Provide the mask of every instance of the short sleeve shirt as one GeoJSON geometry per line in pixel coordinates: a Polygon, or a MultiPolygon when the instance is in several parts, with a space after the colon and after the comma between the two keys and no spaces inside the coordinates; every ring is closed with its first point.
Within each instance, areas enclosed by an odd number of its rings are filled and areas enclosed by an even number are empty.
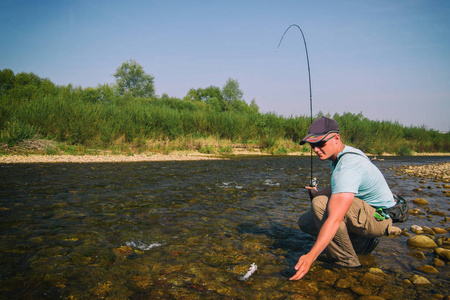
{"type": "Polygon", "coordinates": [[[341,193],[354,193],[355,197],[359,198],[374,207],[390,208],[396,204],[391,191],[384,177],[381,172],[362,151],[349,146],[345,146],[342,152],[337,155],[337,163],[332,161],[332,169],[331,182],[332,194],[341,193]],[[344,155],[343,154],[351,151],[352,153],[344,155]]]}

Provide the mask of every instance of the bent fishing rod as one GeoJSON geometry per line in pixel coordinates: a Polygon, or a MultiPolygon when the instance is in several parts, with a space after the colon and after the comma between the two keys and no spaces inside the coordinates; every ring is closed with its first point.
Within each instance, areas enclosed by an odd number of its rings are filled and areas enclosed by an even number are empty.
{"type": "MultiPolygon", "coordinates": [[[[278,52],[280,46],[283,40],[285,35],[290,28],[293,27],[297,27],[299,30],[302,36],[305,48],[307,63],[308,73],[309,83],[310,105],[310,125],[311,125],[313,121],[312,106],[312,96],[311,81],[310,68],[309,59],[306,41],[305,37],[301,28],[296,24],[292,24],[287,28],[283,34],[277,47],[276,52],[278,52]]],[[[316,187],[318,183],[317,182],[316,178],[313,177],[313,150],[311,147],[311,176],[310,187],[316,187]]]]}

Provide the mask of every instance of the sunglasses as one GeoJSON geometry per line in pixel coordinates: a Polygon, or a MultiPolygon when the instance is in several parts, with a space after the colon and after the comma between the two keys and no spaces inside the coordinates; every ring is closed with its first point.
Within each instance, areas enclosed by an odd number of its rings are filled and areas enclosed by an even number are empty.
{"type": "Polygon", "coordinates": [[[333,136],[329,137],[328,138],[316,143],[310,143],[311,148],[314,149],[315,147],[322,148],[325,146],[326,146],[326,144],[329,140],[333,139],[336,135],[331,135],[333,136]]]}

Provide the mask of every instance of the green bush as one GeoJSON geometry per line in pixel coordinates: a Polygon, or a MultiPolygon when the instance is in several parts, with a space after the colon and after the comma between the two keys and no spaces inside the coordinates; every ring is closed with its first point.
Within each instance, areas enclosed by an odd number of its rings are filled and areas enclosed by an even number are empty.
{"type": "Polygon", "coordinates": [[[11,119],[13,120],[7,122],[5,127],[0,131],[0,142],[5,143],[9,146],[13,146],[18,144],[18,142],[23,140],[32,139],[36,137],[38,133],[38,129],[36,127],[20,121],[16,119],[11,119]]]}

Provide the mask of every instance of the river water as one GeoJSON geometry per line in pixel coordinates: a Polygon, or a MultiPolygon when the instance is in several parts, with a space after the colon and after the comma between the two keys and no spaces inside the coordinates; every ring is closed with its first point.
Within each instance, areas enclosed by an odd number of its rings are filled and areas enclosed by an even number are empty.
{"type": "MultiPolygon", "coordinates": [[[[32,164],[0,164],[0,281],[1,299],[266,299],[357,298],[366,292],[386,298],[423,299],[437,294],[450,295],[448,265],[440,268],[438,274],[424,274],[416,268],[431,263],[434,257],[432,251],[425,251],[425,259],[421,260],[407,254],[413,251],[406,244],[407,237],[382,238],[380,244],[372,254],[360,258],[364,266],[359,269],[341,269],[318,260],[305,278],[297,282],[288,281],[298,257],[308,251],[314,242],[313,238],[299,231],[297,225],[298,216],[309,209],[309,200],[303,187],[309,183],[310,161],[308,157],[235,157],[228,160],[167,162],[32,164]],[[403,282],[415,274],[427,277],[434,285],[418,287],[403,282]],[[369,268],[379,268],[384,272],[382,285],[370,281],[369,268]],[[258,269],[246,280],[241,280],[254,262],[258,269]]],[[[401,193],[409,200],[419,196],[427,199],[432,209],[449,212],[448,198],[444,196],[438,182],[419,183],[419,179],[398,174],[395,167],[449,161],[450,157],[392,158],[374,162],[385,175],[393,191],[401,193]],[[429,186],[419,195],[412,190],[422,185],[429,186]]],[[[409,228],[413,224],[446,227],[441,216],[412,216],[401,227],[409,228]]],[[[313,167],[320,186],[327,186],[329,178],[329,163],[316,160],[313,167]]]]}

